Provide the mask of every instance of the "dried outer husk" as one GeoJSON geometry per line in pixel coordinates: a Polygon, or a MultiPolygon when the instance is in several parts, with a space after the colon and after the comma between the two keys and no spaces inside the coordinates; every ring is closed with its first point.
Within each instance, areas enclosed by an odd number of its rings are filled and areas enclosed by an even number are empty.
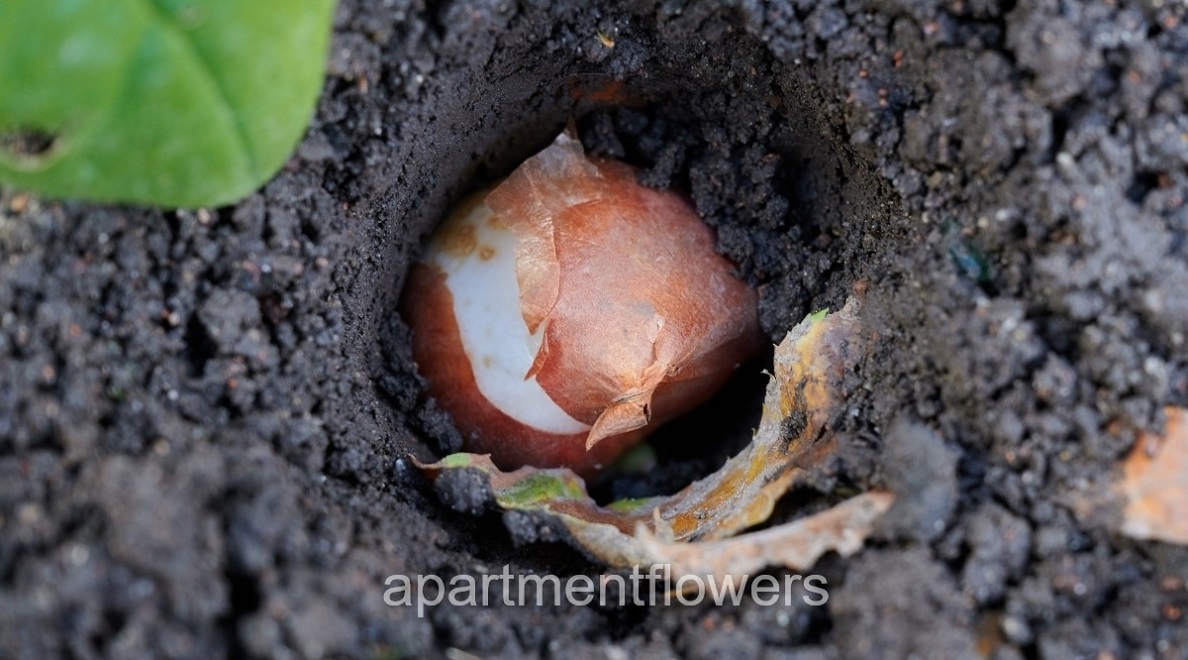
{"type": "Polygon", "coordinates": [[[587,158],[579,140],[563,132],[552,145],[526,161],[485,198],[492,212],[518,236],[516,264],[523,318],[532,333],[544,325],[544,340],[529,373],[571,417],[591,425],[586,446],[681,413],[703,402],[726,381],[737,365],[757,353],[762,345],[755,292],[733,274],[733,266],[714,251],[714,236],[685,198],[675,193],[640,186],[634,168],[615,160],[587,158]]]}

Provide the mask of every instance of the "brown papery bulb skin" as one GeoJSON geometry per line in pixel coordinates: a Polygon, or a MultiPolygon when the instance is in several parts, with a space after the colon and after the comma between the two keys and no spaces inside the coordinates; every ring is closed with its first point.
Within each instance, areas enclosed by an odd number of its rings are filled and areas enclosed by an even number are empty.
{"type": "Polygon", "coordinates": [[[501,468],[565,466],[590,477],[658,425],[705,402],[740,364],[755,355],[766,343],[758,326],[756,293],[733,275],[733,266],[714,251],[714,235],[683,196],[639,185],[634,168],[614,160],[586,158],[579,141],[563,133],[551,146],[528,160],[493,190],[468,199],[452,213],[432,241],[422,261],[412,267],[400,310],[413,332],[414,357],[440,405],[453,416],[469,452],[488,453],[501,468]]]}

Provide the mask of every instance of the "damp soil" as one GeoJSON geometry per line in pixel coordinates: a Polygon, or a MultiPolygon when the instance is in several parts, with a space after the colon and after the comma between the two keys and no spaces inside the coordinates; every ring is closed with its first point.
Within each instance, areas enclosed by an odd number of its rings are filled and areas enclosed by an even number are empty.
{"type": "MultiPolygon", "coordinates": [[[[885,0],[765,3],[459,1],[432,8],[416,2],[344,0],[338,8],[326,87],[307,135],[286,167],[260,191],[231,208],[173,212],[45,201],[5,190],[0,197],[0,655],[7,658],[428,657],[465,653],[498,657],[1182,657],[1188,653],[1188,549],[1121,538],[1108,485],[1139,428],[1160,429],[1165,404],[1188,405],[1188,29],[1184,4],[885,0]],[[409,472],[408,456],[430,459],[458,444],[448,418],[425,399],[395,306],[408,262],[452,203],[542,147],[573,117],[589,150],[638,164],[646,184],[683,189],[718,233],[719,247],[761,291],[761,323],[773,342],[806,314],[865,290],[865,321],[877,338],[835,423],[840,450],[779,512],[786,518],[825,495],[883,486],[899,493],[897,506],[861,554],[818,562],[831,594],[826,606],[626,607],[431,607],[427,613],[383,604],[384,579],[391,574],[599,573],[545,525],[488,511],[480,485],[461,479],[439,494],[409,472]]],[[[663,489],[718,460],[703,424],[685,427],[698,449],[662,463],[651,485],[663,489]]],[[[746,395],[715,414],[746,416],[746,395]]],[[[737,441],[738,427],[724,424],[723,442],[737,441]]]]}

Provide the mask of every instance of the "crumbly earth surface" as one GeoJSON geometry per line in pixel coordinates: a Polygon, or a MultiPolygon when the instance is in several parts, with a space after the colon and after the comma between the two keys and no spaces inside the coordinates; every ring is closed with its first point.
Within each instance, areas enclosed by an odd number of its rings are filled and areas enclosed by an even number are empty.
{"type": "MultiPolygon", "coordinates": [[[[758,3],[459,1],[429,8],[420,2],[344,0],[338,9],[326,88],[306,139],[277,178],[234,208],[174,212],[42,201],[5,190],[0,199],[0,655],[7,658],[426,657],[447,655],[583,657],[958,658],[1182,657],[1188,653],[1188,549],[1120,538],[1108,485],[1139,428],[1160,429],[1164,404],[1188,405],[1188,21],[1182,2],[1133,2],[838,0],[758,3]],[[458,443],[447,417],[423,399],[395,305],[408,262],[452,203],[546,144],[572,115],[589,149],[641,165],[647,183],[686,190],[745,276],[761,287],[763,327],[774,341],[806,314],[864,288],[876,344],[853,378],[856,391],[837,421],[840,451],[795,500],[882,486],[899,492],[899,504],[861,554],[819,562],[831,596],[825,606],[526,607],[387,607],[382,597],[389,574],[584,573],[599,572],[544,524],[485,511],[484,489],[464,475],[430,489],[408,470],[407,455],[430,459],[458,443]]],[[[697,462],[658,468],[658,484],[697,462]]]]}

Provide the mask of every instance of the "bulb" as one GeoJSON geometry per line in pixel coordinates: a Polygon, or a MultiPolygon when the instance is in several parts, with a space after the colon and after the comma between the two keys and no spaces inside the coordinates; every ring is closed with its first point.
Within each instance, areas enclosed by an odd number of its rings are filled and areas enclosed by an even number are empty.
{"type": "Polygon", "coordinates": [[[590,477],[658,425],[705,402],[739,365],[762,349],[755,292],[734,276],[732,264],[714,252],[714,236],[686,199],[672,192],[652,190],[637,183],[635,169],[614,160],[587,158],[579,140],[562,133],[553,144],[524,163],[497,187],[471,195],[454,210],[432,239],[421,262],[413,265],[399,308],[413,333],[413,355],[438,404],[451,414],[463,436],[466,451],[489,454],[500,468],[563,466],[590,477]]]}

